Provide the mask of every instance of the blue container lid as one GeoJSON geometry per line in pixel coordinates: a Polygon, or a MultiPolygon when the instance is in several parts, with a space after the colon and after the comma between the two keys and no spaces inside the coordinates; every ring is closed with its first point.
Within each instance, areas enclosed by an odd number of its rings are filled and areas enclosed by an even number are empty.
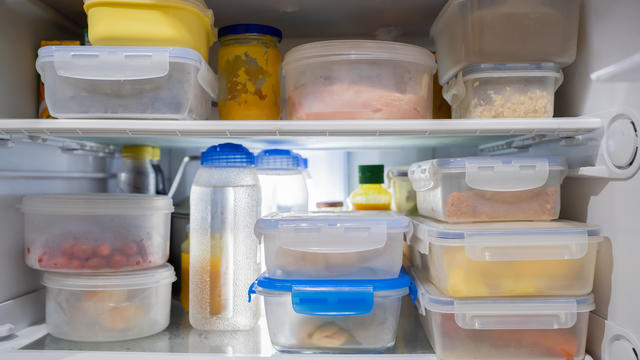
{"type": "Polygon", "coordinates": [[[308,169],[308,159],[306,158],[302,158],[302,169],[308,169]]]}
{"type": "Polygon", "coordinates": [[[218,31],[218,39],[228,35],[253,34],[260,34],[265,35],[272,36],[276,38],[280,41],[282,40],[282,31],[279,29],[271,26],[258,24],[235,24],[222,27],[218,31]]]}
{"type": "Polygon", "coordinates": [[[261,169],[282,170],[294,170],[303,168],[304,164],[303,158],[298,154],[289,150],[279,149],[271,149],[267,150],[264,150],[256,155],[255,163],[257,168],[261,169]]]}
{"type": "Polygon", "coordinates": [[[224,143],[219,145],[211,146],[201,154],[201,165],[209,167],[253,167],[255,164],[255,155],[245,147],[239,144],[229,143],[224,143]]]}
{"type": "Polygon", "coordinates": [[[277,279],[268,277],[266,273],[261,274],[250,288],[248,292],[250,303],[254,294],[264,295],[268,292],[286,292],[291,293],[292,307],[296,313],[315,316],[351,316],[368,314],[373,310],[375,293],[401,291],[394,296],[402,296],[408,293],[414,302],[417,295],[417,290],[411,278],[403,267],[397,278],[383,279],[333,279],[329,280],[319,279],[277,279]]]}

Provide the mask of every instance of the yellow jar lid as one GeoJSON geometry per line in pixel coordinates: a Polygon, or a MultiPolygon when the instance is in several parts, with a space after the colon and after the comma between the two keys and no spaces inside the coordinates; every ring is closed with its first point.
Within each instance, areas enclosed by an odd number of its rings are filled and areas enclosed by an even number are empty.
{"type": "Polygon", "coordinates": [[[152,160],[158,160],[158,162],[161,158],[161,155],[160,148],[156,147],[153,147],[152,160]]]}
{"type": "Polygon", "coordinates": [[[122,152],[122,157],[128,159],[145,160],[149,160],[153,158],[154,152],[154,148],[150,146],[145,146],[136,145],[132,146],[124,146],[122,152]]]}

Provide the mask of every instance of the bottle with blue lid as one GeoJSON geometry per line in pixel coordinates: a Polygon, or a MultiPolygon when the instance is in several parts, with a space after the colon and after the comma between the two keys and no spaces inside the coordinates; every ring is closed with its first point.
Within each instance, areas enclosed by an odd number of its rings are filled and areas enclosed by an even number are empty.
{"type": "Polygon", "coordinates": [[[280,149],[268,149],[260,152],[256,157],[256,166],[261,187],[262,195],[261,216],[276,212],[305,211],[308,209],[308,191],[306,179],[303,172],[308,165],[306,160],[300,155],[290,150],[280,149]]]}
{"type": "Polygon", "coordinates": [[[258,319],[258,306],[246,302],[246,288],[237,284],[250,284],[260,272],[260,266],[258,254],[258,242],[253,232],[253,226],[259,217],[260,207],[260,190],[258,178],[255,168],[255,155],[242,145],[229,143],[209,147],[201,156],[201,166],[195,176],[190,195],[190,258],[189,321],[194,328],[206,330],[246,330],[254,327],[258,319]]]}

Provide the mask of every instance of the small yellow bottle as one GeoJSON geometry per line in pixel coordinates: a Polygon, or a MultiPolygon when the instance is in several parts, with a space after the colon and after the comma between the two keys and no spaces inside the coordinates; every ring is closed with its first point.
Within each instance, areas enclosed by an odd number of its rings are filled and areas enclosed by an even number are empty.
{"type": "Polygon", "coordinates": [[[384,165],[360,165],[358,168],[359,181],[360,187],[355,190],[349,197],[350,202],[354,210],[391,210],[391,205],[392,197],[391,193],[382,187],[384,180],[384,165]]]}
{"type": "Polygon", "coordinates": [[[181,278],[180,301],[185,311],[189,311],[189,280],[190,258],[190,244],[189,235],[187,232],[187,237],[185,241],[181,244],[181,278]]]}

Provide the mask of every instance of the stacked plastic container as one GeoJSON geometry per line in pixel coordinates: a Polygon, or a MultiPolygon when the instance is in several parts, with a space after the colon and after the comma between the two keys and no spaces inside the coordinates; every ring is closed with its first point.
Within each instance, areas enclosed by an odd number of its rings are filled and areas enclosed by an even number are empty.
{"type": "Polygon", "coordinates": [[[267,322],[272,345],[279,351],[324,353],[339,352],[378,352],[395,345],[402,296],[409,294],[415,297],[415,288],[409,276],[402,268],[403,238],[411,232],[410,219],[392,212],[368,211],[364,212],[299,212],[271,214],[258,220],[254,231],[264,244],[266,264],[266,272],[258,278],[249,290],[250,302],[254,294],[264,297],[267,322]]]}
{"type": "Polygon", "coordinates": [[[414,164],[409,169],[409,177],[416,193],[419,216],[413,217],[414,233],[408,242],[410,250],[411,273],[419,288],[417,304],[426,333],[439,359],[452,359],[477,357],[491,359],[584,359],[588,313],[595,308],[592,292],[598,243],[603,239],[597,226],[558,219],[560,208],[560,186],[567,173],[566,163],[560,158],[472,157],[468,158],[431,160],[414,164]]]}
{"type": "Polygon", "coordinates": [[[78,341],[110,341],[131,339],[150,335],[161,331],[168,326],[170,317],[171,284],[176,278],[172,266],[166,263],[169,253],[170,214],[173,210],[171,199],[165,196],[129,194],[29,195],[23,198],[21,207],[25,217],[25,261],[28,266],[44,272],[43,283],[46,287],[46,321],[49,332],[56,337],[78,341]]]}

